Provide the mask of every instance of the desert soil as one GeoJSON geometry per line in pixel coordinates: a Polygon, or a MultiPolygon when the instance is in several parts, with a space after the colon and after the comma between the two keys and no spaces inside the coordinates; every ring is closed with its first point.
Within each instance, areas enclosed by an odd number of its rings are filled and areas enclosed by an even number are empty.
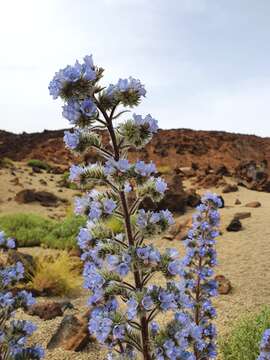
{"type": "MultiPolygon", "coordinates": [[[[219,334],[223,335],[228,332],[234,322],[246,312],[257,310],[262,306],[270,303],[270,228],[269,224],[270,204],[270,193],[251,191],[241,187],[238,192],[223,194],[226,207],[221,210],[221,228],[222,234],[218,240],[217,247],[219,263],[215,273],[224,275],[232,282],[233,290],[229,295],[221,295],[214,300],[218,312],[217,325],[219,334]],[[227,232],[226,228],[236,212],[247,211],[251,212],[252,217],[242,220],[243,228],[240,232],[227,232]],[[259,201],[262,206],[258,208],[245,208],[245,204],[252,201],[259,201]],[[234,205],[237,198],[241,201],[241,205],[234,205]]],[[[0,214],[15,212],[36,212],[44,215],[61,217],[66,214],[66,205],[62,205],[51,212],[48,208],[44,208],[37,204],[18,205],[14,200],[15,193],[24,188],[34,188],[38,190],[42,189],[56,193],[56,182],[60,179],[60,175],[41,174],[49,185],[42,187],[39,182],[40,174],[29,176],[30,169],[25,166],[18,175],[21,185],[9,187],[10,181],[15,177],[6,170],[0,170],[1,174],[0,179],[1,184],[0,189],[0,214]]],[[[91,353],[79,353],[67,352],[60,349],[51,352],[47,352],[46,359],[65,360],[104,359],[104,352],[99,351],[95,345],[90,345],[91,353]]],[[[37,323],[39,327],[34,340],[45,346],[61,321],[61,317],[48,321],[43,321],[36,317],[31,319],[37,323]]],[[[161,250],[170,247],[175,247],[179,249],[180,253],[184,254],[183,244],[179,241],[170,241],[163,239],[154,239],[161,250]]],[[[80,313],[85,306],[87,295],[83,294],[72,301],[76,309],[68,312],[75,313],[80,313]]],[[[66,189],[58,195],[71,201],[74,191],[66,189]]],[[[180,217],[181,221],[191,217],[191,211],[180,217]]],[[[219,194],[221,189],[209,189],[219,194]]],[[[29,318],[26,314],[21,314],[25,318],[29,318]]],[[[199,191],[203,193],[204,189],[199,191]]]]}

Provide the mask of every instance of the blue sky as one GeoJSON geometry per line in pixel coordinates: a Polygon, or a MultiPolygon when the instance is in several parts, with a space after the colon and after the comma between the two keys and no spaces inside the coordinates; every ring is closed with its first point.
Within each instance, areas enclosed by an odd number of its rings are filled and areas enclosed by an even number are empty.
{"type": "Polygon", "coordinates": [[[64,128],[69,124],[61,117],[61,102],[52,100],[48,94],[47,86],[56,70],[88,54],[93,54],[95,63],[106,69],[105,81],[109,83],[130,75],[141,79],[147,90],[147,98],[135,112],[144,114],[150,113],[157,119],[162,128],[185,128],[221,130],[270,136],[270,21],[270,1],[265,0],[71,0],[1,0],[0,29],[1,55],[0,60],[0,128],[17,132],[64,128]]]}

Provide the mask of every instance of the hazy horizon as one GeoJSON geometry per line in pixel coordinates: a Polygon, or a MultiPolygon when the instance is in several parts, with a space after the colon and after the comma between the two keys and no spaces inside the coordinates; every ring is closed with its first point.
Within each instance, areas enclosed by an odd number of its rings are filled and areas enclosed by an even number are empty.
{"type": "Polygon", "coordinates": [[[105,84],[114,83],[121,77],[133,76],[140,79],[147,89],[147,97],[135,111],[144,114],[150,113],[159,120],[160,128],[188,128],[198,130],[213,130],[265,136],[270,136],[270,107],[269,58],[270,2],[262,0],[256,2],[243,0],[234,1],[192,0],[151,1],[141,0],[104,0],[94,1],[48,0],[44,2],[40,0],[11,0],[1,4],[0,29],[2,52],[0,63],[0,129],[19,133],[68,128],[68,123],[61,115],[61,102],[52,100],[48,92],[48,83],[58,69],[82,59],[84,55],[92,53],[96,64],[105,68],[105,84]]]}

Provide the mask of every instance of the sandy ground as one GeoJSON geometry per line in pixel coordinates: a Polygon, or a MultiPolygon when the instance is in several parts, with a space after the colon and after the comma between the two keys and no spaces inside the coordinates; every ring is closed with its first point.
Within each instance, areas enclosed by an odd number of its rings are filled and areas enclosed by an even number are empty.
{"type": "MultiPolygon", "coordinates": [[[[224,334],[228,332],[233,322],[247,311],[253,311],[270,302],[270,227],[269,223],[270,217],[270,194],[266,193],[251,191],[241,187],[238,192],[223,195],[226,207],[221,209],[222,227],[221,225],[222,234],[218,240],[217,245],[219,264],[215,273],[224,275],[230,279],[234,290],[228,295],[219,296],[215,301],[218,313],[217,325],[219,334],[224,334]],[[242,220],[243,230],[235,233],[226,231],[226,227],[236,213],[242,211],[250,211],[252,217],[242,220]],[[252,201],[258,201],[263,205],[258,208],[245,208],[245,204],[252,201]],[[237,198],[241,201],[242,205],[234,205],[237,198]]],[[[9,192],[6,185],[14,177],[5,170],[0,170],[0,197],[2,201],[0,205],[0,213],[21,212],[33,212],[33,210],[45,215],[49,214],[49,210],[38,205],[18,205],[13,199],[7,202],[8,197],[14,197],[16,192],[22,189],[22,186],[13,187],[14,193],[9,192]]],[[[46,359],[65,360],[104,359],[104,353],[100,353],[93,345],[91,353],[78,353],[66,352],[60,349],[46,354],[46,359]]],[[[61,320],[61,317],[50,321],[41,321],[37,318],[31,318],[39,324],[39,329],[35,335],[35,340],[45,345],[61,320]]],[[[35,177],[28,176],[29,170],[25,167],[22,173],[17,173],[21,183],[28,188],[40,189],[39,176],[35,177]],[[33,183],[27,185],[28,181],[33,183]]],[[[175,247],[179,249],[180,253],[184,253],[183,244],[179,241],[170,241],[163,239],[154,239],[161,250],[170,247],[175,247]]],[[[51,175],[43,173],[43,178],[48,182],[48,186],[44,186],[43,190],[55,192],[55,180],[50,181],[51,175]]],[[[79,312],[85,304],[86,296],[82,295],[81,297],[72,301],[79,312]]],[[[64,192],[58,194],[70,200],[75,192],[64,188],[64,192]]],[[[60,215],[66,211],[65,207],[56,209],[56,213],[60,215]]],[[[183,221],[191,216],[191,211],[181,217],[183,221]]],[[[220,189],[210,189],[216,192],[220,194],[220,189]]],[[[57,180],[58,175],[53,175],[57,180]]]]}
{"type": "Polygon", "coordinates": [[[14,162],[15,169],[10,169],[6,168],[0,169],[0,216],[3,215],[13,213],[33,213],[38,214],[52,218],[61,218],[65,217],[70,204],[72,203],[72,199],[78,191],[73,190],[63,187],[58,187],[58,182],[62,179],[62,175],[48,173],[44,171],[41,173],[33,173],[31,167],[27,166],[26,164],[14,162]],[[63,199],[67,199],[70,203],[61,203],[56,207],[42,207],[39,203],[19,204],[15,201],[16,194],[24,189],[29,189],[39,191],[45,191],[50,192],[63,199]],[[44,180],[48,184],[44,185],[40,181],[44,180]]]}

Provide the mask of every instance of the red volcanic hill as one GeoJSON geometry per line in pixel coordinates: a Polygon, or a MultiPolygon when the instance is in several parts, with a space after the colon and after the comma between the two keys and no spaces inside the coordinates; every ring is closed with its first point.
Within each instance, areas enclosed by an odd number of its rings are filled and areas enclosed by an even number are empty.
{"type": "MultiPolygon", "coordinates": [[[[194,162],[200,167],[206,167],[209,165],[213,168],[224,165],[230,170],[235,168],[240,162],[253,160],[260,161],[267,160],[270,165],[270,138],[263,138],[253,135],[236,134],[218,131],[198,131],[187,129],[172,129],[168,130],[159,130],[150,143],[143,149],[137,152],[133,151],[130,155],[132,159],[139,158],[146,160],[151,159],[160,166],[167,166],[174,168],[189,166],[194,162]]],[[[24,161],[30,159],[39,159],[44,160],[50,163],[68,165],[72,162],[73,158],[72,154],[64,147],[63,138],[63,130],[51,131],[45,130],[41,133],[29,133],[15,134],[4,131],[0,131],[0,158],[7,157],[16,161],[24,161]]]]}

